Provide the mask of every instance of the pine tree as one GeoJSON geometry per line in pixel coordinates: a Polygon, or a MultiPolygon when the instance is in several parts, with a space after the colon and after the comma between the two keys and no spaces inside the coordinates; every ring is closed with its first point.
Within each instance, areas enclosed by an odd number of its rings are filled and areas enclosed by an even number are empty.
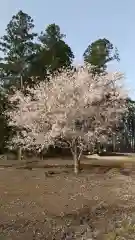
{"type": "Polygon", "coordinates": [[[1,61],[0,68],[1,66],[1,72],[2,76],[9,77],[6,79],[9,79],[10,85],[15,84],[16,86],[20,86],[20,77],[23,77],[24,83],[27,78],[30,63],[35,51],[36,51],[36,46],[37,46],[34,42],[34,40],[37,35],[37,34],[32,32],[32,31],[34,27],[33,19],[27,14],[21,11],[20,11],[15,15],[13,16],[6,29],[6,34],[1,38],[0,45],[0,50],[4,53],[4,57],[1,61]],[[8,78],[11,77],[12,75],[12,78],[8,78]],[[16,80],[19,79],[19,81],[16,80]]]}
{"type": "Polygon", "coordinates": [[[95,41],[91,44],[88,46],[83,55],[84,57],[84,61],[87,63],[91,64],[93,67],[93,73],[102,73],[106,71],[107,67],[107,63],[114,60],[120,61],[119,56],[117,48],[114,48],[113,44],[107,39],[105,38],[101,39],[99,39],[95,41]]]}
{"type": "Polygon", "coordinates": [[[39,76],[43,79],[46,77],[48,72],[51,73],[55,72],[61,68],[66,67],[71,67],[74,57],[74,55],[71,49],[68,45],[64,40],[65,35],[61,33],[60,28],[57,24],[51,24],[46,28],[45,32],[41,32],[41,34],[39,37],[40,42],[38,50],[36,55],[32,62],[31,71],[35,74],[33,75],[39,76]]]}

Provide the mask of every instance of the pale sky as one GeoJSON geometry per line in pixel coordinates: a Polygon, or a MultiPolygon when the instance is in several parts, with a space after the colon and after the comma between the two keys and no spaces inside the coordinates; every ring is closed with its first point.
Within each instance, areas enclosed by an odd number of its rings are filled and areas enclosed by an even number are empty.
{"type": "Polygon", "coordinates": [[[135,0],[67,0],[21,0],[4,0],[1,5],[0,12],[0,35],[3,36],[6,26],[11,19],[12,15],[16,14],[20,10],[22,10],[30,15],[34,19],[35,25],[35,30],[40,33],[41,31],[45,29],[47,25],[55,22],[57,24],[61,27],[61,31],[66,34],[67,37],[66,40],[74,52],[77,64],[81,62],[83,53],[89,43],[100,38],[107,38],[118,48],[120,55],[121,61],[117,64],[115,63],[111,65],[111,68],[122,71],[126,74],[126,85],[128,85],[131,90],[131,95],[135,98],[135,71],[134,60],[135,50],[134,46],[135,40],[135,0]]]}

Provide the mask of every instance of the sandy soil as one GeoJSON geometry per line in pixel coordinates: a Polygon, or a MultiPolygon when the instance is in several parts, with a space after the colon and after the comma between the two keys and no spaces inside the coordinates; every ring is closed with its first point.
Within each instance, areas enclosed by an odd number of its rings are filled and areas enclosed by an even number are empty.
{"type": "Polygon", "coordinates": [[[6,169],[0,168],[0,239],[26,240],[49,239],[47,240],[84,239],[114,240],[119,239],[135,239],[135,229],[134,225],[135,221],[135,174],[133,173],[129,176],[121,175],[118,169],[111,169],[105,173],[97,170],[82,172],[79,176],[75,177],[69,168],[67,172],[57,168],[57,171],[40,169],[28,170],[23,169],[19,170],[11,168],[6,169]],[[117,230],[117,234],[121,238],[116,238],[116,228],[117,230]],[[123,230],[121,230],[121,225],[125,224],[123,230]]]}

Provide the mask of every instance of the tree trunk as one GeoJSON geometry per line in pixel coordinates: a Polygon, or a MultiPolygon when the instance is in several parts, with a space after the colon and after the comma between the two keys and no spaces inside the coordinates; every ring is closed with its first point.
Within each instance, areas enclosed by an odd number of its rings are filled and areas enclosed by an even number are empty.
{"type": "Polygon", "coordinates": [[[116,137],[114,133],[113,136],[113,152],[116,152],[116,137]]]}
{"type": "Polygon", "coordinates": [[[80,172],[80,160],[78,160],[77,155],[74,155],[74,173],[77,174],[80,172]]]}
{"type": "Polygon", "coordinates": [[[80,169],[80,159],[78,159],[78,155],[77,146],[76,144],[74,147],[73,155],[74,165],[74,173],[77,174],[79,173],[80,169]]]}
{"type": "Polygon", "coordinates": [[[44,159],[43,152],[42,154],[41,152],[40,158],[43,162],[44,159]]]}
{"type": "Polygon", "coordinates": [[[18,149],[18,160],[20,161],[22,158],[22,148],[20,146],[18,149]]]}

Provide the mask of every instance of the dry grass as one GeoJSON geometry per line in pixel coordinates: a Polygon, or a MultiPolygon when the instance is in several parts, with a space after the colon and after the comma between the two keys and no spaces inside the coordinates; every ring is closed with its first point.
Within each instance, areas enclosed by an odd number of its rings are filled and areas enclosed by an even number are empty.
{"type": "MultiPolygon", "coordinates": [[[[82,168],[86,169],[90,168],[90,170],[92,166],[102,167],[119,168],[124,168],[128,166],[128,167],[133,168],[135,167],[135,156],[103,156],[101,157],[97,155],[92,155],[90,156],[83,156],[81,163],[82,168]]],[[[26,166],[33,168],[48,168],[53,167],[58,168],[56,167],[64,168],[65,166],[69,168],[73,168],[73,161],[71,157],[65,157],[64,159],[60,158],[47,158],[43,161],[40,160],[36,158],[29,159],[20,161],[14,160],[5,160],[5,156],[2,158],[1,156],[0,161],[0,167],[7,166],[7,167],[11,167],[13,166],[17,168],[22,167],[28,167],[26,166]]]]}
{"type": "Polygon", "coordinates": [[[130,176],[125,176],[121,174],[118,168],[103,171],[98,167],[91,170],[84,171],[77,177],[73,176],[72,169],[63,170],[57,167],[56,169],[42,169],[24,170],[26,169],[17,170],[13,168],[0,169],[0,232],[6,237],[0,239],[17,239],[21,240],[28,239],[45,239],[50,240],[54,239],[58,240],[65,239],[90,239],[109,240],[124,239],[135,239],[134,223],[135,223],[134,205],[135,199],[135,176],[133,171],[130,176]],[[121,226],[125,223],[123,230],[121,226]],[[117,230],[117,236],[116,236],[116,228],[117,230]]]}

